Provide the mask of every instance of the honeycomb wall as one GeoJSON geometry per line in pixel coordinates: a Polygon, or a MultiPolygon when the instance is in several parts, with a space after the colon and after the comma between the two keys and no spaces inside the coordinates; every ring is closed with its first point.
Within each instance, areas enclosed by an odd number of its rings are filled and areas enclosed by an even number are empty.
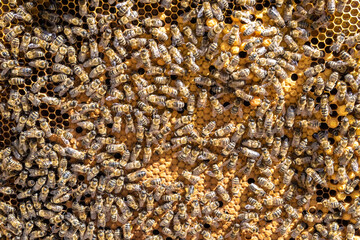
{"type": "MultiPolygon", "coordinates": [[[[274,73],[280,84],[280,90],[265,77],[259,77],[257,71],[251,70],[244,82],[234,88],[237,80],[230,76],[228,67],[235,55],[240,58],[233,71],[251,67],[250,54],[263,46],[269,53],[275,38],[261,35],[265,28],[274,27],[284,35],[291,35],[294,28],[288,26],[281,28],[268,15],[268,11],[281,1],[226,1],[228,7],[221,9],[222,16],[208,18],[204,9],[203,20],[206,34],[196,38],[201,57],[195,58],[195,53],[185,44],[192,41],[184,34],[185,25],[195,31],[197,18],[183,19],[193,11],[199,11],[210,2],[196,1],[135,1],[127,11],[137,12],[138,16],[125,25],[117,23],[122,16],[121,6],[130,2],[99,1],[98,6],[89,6],[97,1],[38,1],[33,2],[21,1],[3,1],[0,5],[2,16],[23,6],[32,17],[32,24],[16,16],[0,33],[1,41],[7,50],[11,52],[11,41],[6,40],[7,31],[21,24],[25,30],[17,36],[21,41],[24,32],[35,36],[35,27],[52,34],[51,41],[41,41],[44,46],[28,48],[44,50],[44,56],[39,58],[48,62],[48,67],[42,70],[33,66],[31,76],[24,77],[24,84],[10,85],[11,74],[3,74],[1,81],[1,102],[5,109],[1,112],[0,127],[1,168],[0,218],[5,223],[0,226],[3,239],[16,239],[23,235],[29,235],[30,239],[42,238],[103,239],[235,239],[314,239],[318,235],[330,240],[336,234],[344,238],[354,225],[354,235],[359,236],[357,212],[359,184],[354,185],[352,192],[347,192],[350,184],[358,179],[359,135],[359,111],[347,111],[351,96],[355,98],[354,105],[359,104],[358,92],[344,77],[349,74],[358,81],[358,66],[347,62],[345,71],[335,70],[329,62],[341,60],[340,52],[345,50],[358,65],[359,40],[353,46],[343,43],[337,52],[332,49],[341,33],[347,39],[358,34],[358,1],[344,2],[344,10],[330,15],[327,10],[316,16],[310,13],[321,1],[290,1],[294,8],[301,6],[307,13],[303,23],[309,36],[305,38],[294,38],[302,58],[297,61],[286,59],[285,54],[274,57],[295,65],[294,71],[282,66],[286,76],[274,73]],[[36,106],[30,102],[28,111],[19,99],[16,106],[21,106],[20,115],[28,118],[33,111],[40,113],[33,125],[27,125],[20,131],[16,129],[19,123],[10,100],[13,93],[27,97],[41,77],[51,77],[59,73],[53,70],[58,55],[49,51],[50,45],[59,34],[67,39],[63,46],[74,47],[77,59],[83,45],[93,39],[98,43],[98,56],[106,67],[104,72],[83,82],[76,73],[67,74],[73,85],[61,97],[55,89],[62,84],[50,80],[36,92],[41,102],[36,106]],[[166,57],[150,58],[148,63],[165,71],[154,75],[148,74],[149,69],[138,55],[142,49],[151,50],[148,43],[140,47],[130,43],[141,38],[154,40],[169,50],[169,46],[174,45],[185,59],[178,65],[187,70],[185,74],[170,72],[176,61],[171,55],[171,64],[167,63],[166,57]],[[114,80],[109,73],[115,66],[105,51],[109,47],[121,54],[114,46],[114,29],[120,29],[124,32],[139,27],[143,32],[127,38],[120,61],[128,68],[121,72],[129,78],[114,87],[114,80]],[[217,140],[232,141],[236,127],[224,136],[225,140],[213,133],[227,124],[246,127],[234,150],[240,156],[232,169],[228,164],[230,156],[221,152],[230,142],[220,147],[211,142],[217,140]],[[79,26],[89,32],[88,14],[94,14],[99,32],[89,37],[75,36],[72,44],[62,29],[56,34],[55,27],[75,27],[64,19],[65,14],[71,14],[83,22],[79,26]],[[176,146],[176,124],[183,116],[192,116],[190,122],[201,137],[204,126],[215,120],[215,126],[205,138],[209,143],[198,143],[191,131],[185,135],[186,143],[176,146]],[[284,96],[284,110],[271,118],[271,136],[280,138],[282,146],[289,139],[289,146],[283,157],[271,155],[270,160],[263,154],[266,149],[272,154],[275,144],[268,135],[259,133],[269,114],[277,110],[279,95],[284,96]],[[339,78],[331,89],[316,95],[316,82],[312,84],[309,91],[303,91],[309,69],[323,64],[325,68],[312,75],[316,79],[321,76],[327,86],[333,73],[338,72],[339,78]],[[168,109],[170,113],[169,121],[161,123],[155,134],[169,126],[170,132],[158,137],[155,143],[148,144],[152,135],[140,134],[137,128],[141,125],[151,132],[151,124],[157,112],[161,117],[168,109]],[[293,207],[299,217],[290,217],[281,203],[277,206],[266,205],[267,196],[284,200],[291,186],[298,186],[292,199],[283,201],[293,207]],[[19,139],[33,129],[42,131],[40,119],[44,119],[52,131],[41,138],[26,137],[25,151],[20,152],[19,139]],[[150,33],[154,28],[144,26],[143,21],[149,18],[163,21],[160,30],[169,38],[163,42],[150,33]],[[152,102],[148,99],[149,94],[183,102],[184,106],[177,109],[152,102]],[[106,47],[100,46],[104,32],[100,26],[103,16],[117,16],[104,29],[112,29],[112,35],[106,47]],[[249,25],[233,16],[236,11],[252,14],[248,21],[260,27],[248,36],[242,34],[249,25]],[[292,160],[290,169],[296,173],[290,184],[284,184],[285,175],[281,171],[287,158],[292,160]],[[141,202],[141,191],[145,191],[148,198],[157,195],[163,185],[167,189],[154,203],[153,210],[150,204],[141,202]],[[181,159],[181,154],[189,143],[193,153],[200,151],[193,164],[181,159]],[[207,46],[202,45],[206,40],[219,43],[212,61],[205,58],[207,46]],[[313,111],[301,110],[299,102],[302,95],[315,100],[313,111]],[[152,93],[143,93],[135,74],[157,87],[152,93]],[[236,24],[240,27],[239,41],[229,46],[227,37],[236,24]],[[331,158],[335,173],[329,175],[326,163],[315,163],[318,155],[331,158]],[[195,97],[195,109],[192,115],[190,98],[176,83],[177,79],[181,81],[195,97]],[[323,52],[320,58],[304,56],[304,46],[310,46],[323,52]],[[326,25],[316,29],[309,26],[324,14],[329,14],[329,20],[326,25]],[[115,143],[125,145],[130,154],[130,160],[124,161],[126,151],[112,151],[108,147],[115,143]],[[296,129],[300,129],[300,141],[308,140],[303,150],[293,144],[296,129]],[[98,125],[91,130],[79,126],[75,117],[85,117],[84,121],[98,125]],[[350,141],[339,155],[333,152],[345,135],[350,141]],[[201,163],[209,166],[198,175],[185,176],[184,171],[193,172],[201,163]],[[116,185],[124,184],[118,192],[105,189],[110,180],[117,180],[116,185]],[[177,24],[184,43],[174,43],[175,34],[170,31],[177,24]],[[179,91],[175,98],[160,90],[160,86],[168,86],[179,91]],[[198,107],[199,94],[204,88],[207,95],[205,108],[198,107]],[[207,39],[221,21],[225,28],[212,40],[207,39]],[[126,112],[133,118],[135,130],[126,131],[126,112]],[[246,44],[259,38],[263,41],[251,51],[245,51],[246,44]],[[86,95],[95,79],[101,84],[93,91],[101,96],[86,95]],[[261,202],[261,211],[249,206],[249,197],[261,202]],[[267,98],[270,104],[270,112],[266,110],[261,118],[259,110],[267,98]],[[210,102],[210,97],[215,97],[223,111],[216,114],[216,109],[210,102]],[[122,109],[118,115],[113,108],[118,104],[133,108],[128,112],[122,109]],[[329,114],[324,118],[322,98],[326,95],[328,99],[327,107],[329,114]],[[257,162],[247,176],[245,172],[249,158],[257,162]],[[98,107],[82,114],[83,105],[97,103],[98,107]],[[205,192],[216,191],[215,197],[203,204],[205,192]],[[115,117],[122,118],[121,131],[114,131],[115,117]],[[187,188],[193,184],[195,189],[190,201],[186,200],[187,188]],[[274,184],[271,189],[261,185],[259,176],[274,184]],[[293,124],[286,114],[293,106],[296,112],[293,124]],[[157,84],[155,76],[168,77],[168,84],[157,84]],[[259,141],[262,147],[246,146],[247,139],[259,141]],[[239,178],[238,194],[232,190],[232,182],[235,177],[239,178]],[[153,152],[148,163],[143,160],[146,147],[153,152]],[[339,90],[344,82],[347,95],[340,101],[339,90]],[[145,169],[147,173],[137,179],[131,180],[135,172],[145,169]],[[148,111],[139,108],[139,100],[157,111],[148,111]],[[71,100],[77,101],[77,105],[66,110],[61,108],[71,100]],[[318,121],[316,127],[302,126],[306,120],[318,121]],[[117,89],[124,98],[112,98],[110,91],[117,89]],[[59,105],[47,102],[41,97],[48,97],[60,100],[59,105]],[[265,93],[252,92],[254,85],[265,87],[265,93]],[[90,146],[102,141],[106,142],[93,153],[90,146]],[[86,15],[80,16],[80,4],[87,3],[86,15]],[[254,118],[256,123],[255,135],[251,133],[249,123],[254,118]],[[174,214],[168,224],[161,223],[171,210],[174,214]],[[232,112],[235,101],[240,101],[239,107],[243,113],[232,112]],[[200,215],[194,211],[193,201],[200,201],[200,215]],[[231,55],[221,67],[220,56],[224,53],[231,55]],[[213,73],[225,73],[231,80],[222,80],[213,73]],[[311,162],[297,163],[295,159],[311,157],[311,162]],[[29,221],[35,225],[26,233],[25,221],[29,221]],[[21,211],[21,206],[29,203],[28,215],[21,211]],[[311,194],[305,205],[298,202],[307,194],[311,194]],[[57,21],[55,25],[43,15],[50,14],[57,21]],[[85,90],[74,97],[74,90],[83,86],[85,90]],[[278,209],[282,210],[273,220],[268,217],[278,209]],[[146,119],[137,119],[137,110],[141,110],[146,119]],[[251,190],[254,183],[266,194],[251,190]],[[126,96],[126,86],[130,86],[133,95],[126,96]],[[341,128],[345,118],[350,121],[346,129],[341,128]],[[51,217],[43,216],[42,210],[50,210],[51,217]],[[19,178],[25,174],[30,174],[22,184],[19,178]],[[321,145],[316,151],[311,149],[312,143],[321,145]],[[224,195],[219,193],[219,186],[223,186],[226,191],[224,195]],[[186,57],[196,59],[188,65],[185,61],[186,57]],[[54,174],[56,184],[52,185],[50,171],[54,174]],[[134,152],[137,145],[141,146],[139,156],[134,152]],[[42,177],[46,177],[46,183],[38,187],[42,177]],[[154,185],[148,184],[152,179],[161,179],[154,185]],[[87,188],[83,193],[78,190],[85,183],[87,188]],[[118,201],[106,206],[113,196],[118,201]],[[52,203],[62,210],[49,209],[52,203]],[[275,128],[283,120],[286,127],[275,128]],[[198,223],[201,232],[192,231],[198,223]],[[107,152],[109,159],[98,159],[107,152]],[[314,169],[316,175],[311,175],[307,169],[314,169]],[[110,213],[110,206],[116,209],[116,214],[110,213]],[[323,142],[318,136],[327,133],[323,142]],[[303,222],[305,228],[295,232],[303,222]],[[95,231],[81,229],[89,229],[93,222],[95,231]],[[219,166],[220,172],[214,171],[214,165],[219,166]],[[345,176],[338,174],[345,167],[345,176]],[[144,210],[147,218],[140,219],[144,210]],[[106,108],[110,113],[111,121],[106,114],[106,108]],[[71,154],[72,149],[82,156],[71,154]],[[185,215],[180,210],[185,204],[185,215]],[[170,143],[169,149],[160,149],[170,143]],[[78,204],[86,209],[80,212],[78,204]],[[107,91],[102,96],[101,87],[107,91]],[[97,181],[95,191],[91,186],[97,181]],[[38,155],[32,155],[34,148],[38,155]],[[227,202],[226,193],[231,197],[227,202]],[[135,207],[130,198],[135,199],[135,207]],[[209,79],[210,83],[200,82],[209,79]],[[140,166],[132,167],[137,162],[140,166]]],[[[11,55],[10,59],[16,59],[21,67],[28,67],[30,61],[23,51],[17,56],[11,55]]],[[[74,66],[84,62],[70,63],[70,55],[66,54],[60,63],[75,71],[74,66]]],[[[282,38],[279,46],[294,55],[282,38]]],[[[268,63],[260,67],[269,73],[274,70],[268,63]]],[[[276,9],[284,16],[286,2],[276,9]]],[[[95,67],[84,67],[85,74],[89,76],[95,67]]],[[[302,19],[294,9],[292,20],[302,19]]]]}

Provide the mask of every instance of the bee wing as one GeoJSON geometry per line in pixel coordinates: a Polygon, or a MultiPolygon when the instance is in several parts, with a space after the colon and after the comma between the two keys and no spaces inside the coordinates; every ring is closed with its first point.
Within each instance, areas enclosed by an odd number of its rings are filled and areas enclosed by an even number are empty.
{"type": "Polygon", "coordinates": [[[222,39],[223,40],[227,40],[229,38],[230,34],[230,32],[226,34],[225,34],[222,39]]]}
{"type": "Polygon", "coordinates": [[[202,7],[198,10],[197,11],[197,18],[201,18],[203,15],[204,11],[204,7],[202,7]]]}
{"type": "Polygon", "coordinates": [[[247,10],[254,11],[254,8],[253,7],[246,4],[244,6],[247,10]]]}
{"type": "Polygon", "coordinates": [[[252,205],[248,205],[250,204],[246,205],[245,204],[245,209],[250,210],[252,210],[256,208],[252,205]]]}
{"type": "Polygon", "coordinates": [[[211,171],[206,171],[206,174],[212,177],[215,177],[215,174],[211,171]]]}

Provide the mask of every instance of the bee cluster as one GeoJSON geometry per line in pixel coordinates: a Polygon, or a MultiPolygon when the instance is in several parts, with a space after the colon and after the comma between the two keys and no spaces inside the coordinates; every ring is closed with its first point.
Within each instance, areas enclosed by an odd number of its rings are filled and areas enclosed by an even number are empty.
{"type": "Polygon", "coordinates": [[[244,0],[189,1],[149,0],[132,1],[98,0],[27,1],[9,0],[2,2],[0,54],[1,120],[0,155],[0,236],[6,239],[205,239],[356,239],[360,229],[359,164],[360,149],[359,142],[360,120],[359,67],[360,33],[356,33],[357,1],[313,0],[264,1],[244,0]]]}

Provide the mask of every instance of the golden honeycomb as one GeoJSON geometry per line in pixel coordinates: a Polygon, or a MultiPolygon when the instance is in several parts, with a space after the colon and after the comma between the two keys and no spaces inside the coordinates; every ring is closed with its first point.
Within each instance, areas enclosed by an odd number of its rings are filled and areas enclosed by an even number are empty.
{"type": "Polygon", "coordinates": [[[360,239],[359,172],[358,168],[360,127],[359,62],[360,39],[359,26],[359,1],[307,0],[302,1],[222,0],[211,1],[143,0],[139,1],[91,0],[2,0],[0,4],[0,87],[1,95],[0,118],[0,239],[298,239],[360,239]],[[31,68],[31,74],[21,75],[15,71],[31,68]],[[24,47],[26,33],[32,38],[24,47]],[[30,51],[37,51],[38,57],[31,57],[30,51]],[[22,26],[19,33],[12,32],[22,26]]]}

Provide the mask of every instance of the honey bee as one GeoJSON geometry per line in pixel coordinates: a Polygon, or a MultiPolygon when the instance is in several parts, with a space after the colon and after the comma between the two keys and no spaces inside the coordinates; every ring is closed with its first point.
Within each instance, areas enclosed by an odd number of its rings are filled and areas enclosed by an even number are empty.
{"type": "Polygon", "coordinates": [[[356,61],[350,54],[345,51],[341,51],[340,54],[340,58],[346,62],[346,64],[350,67],[354,67],[354,69],[357,65],[356,61]]]}
{"type": "Polygon", "coordinates": [[[344,77],[346,83],[348,83],[353,90],[357,91],[359,87],[357,84],[357,82],[353,76],[354,75],[348,74],[344,77]]]}
{"type": "Polygon", "coordinates": [[[32,73],[33,72],[31,68],[25,67],[13,67],[15,68],[11,69],[10,75],[13,76],[25,77],[29,77],[32,73]]]}
{"type": "Polygon", "coordinates": [[[250,232],[251,233],[255,233],[259,231],[258,227],[256,225],[248,223],[249,222],[242,222],[241,225],[241,230],[250,232]]]}
{"type": "Polygon", "coordinates": [[[233,24],[233,26],[228,34],[223,37],[228,39],[228,44],[232,46],[232,45],[237,44],[239,44],[241,40],[240,38],[239,31],[239,26],[235,24],[234,26],[233,24]]]}
{"type": "Polygon", "coordinates": [[[63,17],[64,21],[68,22],[70,24],[78,26],[83,24],[83,21],[79,18],[76,17],[71,14],[64,14],[63,17]]]}
{"type": "Polygon", "coordinates": [[[291,223],[292,223],[292,220],[289,218],[288,218],[284,220],[282,224],[282,225],[279,226],[276,231],[279,232],[280,235],[283,236],[289,231],[291,223]]]}
{"type": "Polygon", "coordinates": [[[64,46],[60,46],[59,49],[56,54],[55,58],[55,62],[58,63],[62,61],[64,60],[62,59],[64,59],[68,49],[64,46]]]}
{"type": "Polygon", "coordinates": [[[280,207],[277,208],[270,212],[267,212],[264,218],[266,222],[267,221],[271,221],[276,219],[280,217],[282,213],[282,211],[280,207]]]}
{"type": "Polygon", "coordinates": [[[29,66],[36,68],[43,69],[47,68],[49,64],[48,63],[46,60],[42,60],[39,59],[29,62],[29,66]]]}
{"type": "Polygon", "coordinates": [[[4,14],[3,15],[0,20],[0,27],[3,28],[7,27],[11,22],[17,18],[17,14],[12,11],[10,11],[4,14]]]}
{"type": "Polygon", "coordinates": [[[284,174],[283,183],[286,185],[290,185],[291,182],[293,177],[294,177],[295,173],[293,169],[289,169],[285,171],[284,174]]]}
{"type": "Polygon", "coordinates": [[[257,179],[260,186],[265,188],[269,190],[274,190],[275,188],[275,186],[270,180],[263,177],[260,177],[257,179]]]}
{"type": "Polygon", "coordinates": [[[360,34],[355,34],[355,35],[347,37],[344,43],[348,45],[350,48],[354,46],[355,46],[355,44],[359,42],[360,38],[360,34]]]}
{"type": "Polygon", "coordinates": [[[281,15],[280,14],[275,7],[270,7],[267,12],[268,16],[273,20],[274,20],[275,24],[281,28],[284,28],[285,26],[285,22],[281,15]]]}
{"type": "Polygon", "coordinates": [[[340,34],[336,37],[336,41],[331,45],[333,46],[330,46],[330,50],[337,53],[341,51],[340,50],[345,40],[345,35],[346,34],[342,33],[340,34]]]}
{"type": "Polygon", "coordinates": [[[249,189],[257,195],[260,196],[265,196],[266,194],[266,192],[261,188],[255,184],[253,183],[252,182],[249,186],[249,189]]]}
{"type": "Polygon", "coordinates": [[[346,239],[348,240],[352,240],[356,238],[354,238],[355,236],[355,229],[353,224],[349,224],[348,226],[347,224],[346,235],[346,239]]]}
{"type": "Polygon", "coordinates": [[[317,231],[324,237],[326,238],[328,235],[328,230],[321,224],[315,224],[315,226],[314,226],[317,231]]]}
{"type": "Polygon", "coordinates": [[[311,28],[313,29],[317,29],[321,27],[325,27],[329,25],[330,22],[328,21],[331,19],[331,15],[325,14],[323,14],[323,15],[311,24],[311,28]]]}
{"type": "Polygon", "coordinates": [[[4,29],[5,36],[5,40],[9,42],[13,41],[13,40],[25,30],[25,27],[22,25],[18,25],[12,28],[8,28],[4,29]]]}
{"type": "Polygon", "coordinates": [[[354,190],[354,189],[358,184],[360,181],[360,179],[359,178],[355,178],[353,181],[349,180],[348,181],[346,185],[345,192],[344,190],[345,194],[351,194],[354,190]]]}

